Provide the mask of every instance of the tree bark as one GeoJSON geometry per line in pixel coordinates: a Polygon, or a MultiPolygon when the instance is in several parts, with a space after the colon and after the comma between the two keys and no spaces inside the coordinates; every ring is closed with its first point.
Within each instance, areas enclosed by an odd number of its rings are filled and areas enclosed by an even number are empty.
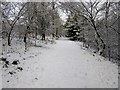
{"type": "MultiPolygon", "coordinates": [[[[98,46],[100,52],[99,52],[100,55],[104,55],[104,51],[106,47],[106,46],[103,39],[101,37],[97,30],[96,26],[94,22],[95,21],[92,21],[93,27],[98,38],[99,40],[100,38],[100,40],[102,43],[102,50],[100,51],[100,47],[98,46]]],[[[96,40],[97,44],[99,44],[98,40],[97,41],[97,37],[96,40]]],[[[100,46],[101,46],[101,45],[100,44],[100,46]]]]}
{"type": "Polygon", "coordinates": [[[8,34],[8,45],[11,46],[11,34],[14,26],[11,26],[10,32],[8,34]]]}

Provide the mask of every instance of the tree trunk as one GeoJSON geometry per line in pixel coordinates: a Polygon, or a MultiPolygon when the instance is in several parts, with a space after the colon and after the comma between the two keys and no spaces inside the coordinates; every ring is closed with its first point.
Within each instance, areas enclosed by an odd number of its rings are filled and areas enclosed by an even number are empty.
{"type": "Polygon", "coordinates": [[[106,56],[108,56],[110,62],[111,57],[109,56],[111,56],[110,53],[110,44],[109,46],[110,42],[109,44],[109,38],[108,25],[108,17],[110,4],[108,0],[106,2],[106,7],[105,20],[105,27],[106,31],[107,35],[106,33],[107,37],[107,42],[106,40],[107,44],[107,51],[106,56]]]}
{"type": "Polygon", "coordinates": [[[27,32],[24,37],[25,49],[25,53],[27,49],[27,40],[26,42],[27,36],[27,32]]]}
{"type": "Polygon", "coordinates": [[[42,36],[42,40],[45,40],[45,33],[43,33],[42,36]]]}
{"type": "Polygon", "coordinates": [[[26,43],[26,35],[25,33],[24,39],[24,43],[26,43]]]}
{"type": "Polygon", "coordinates": [[[97,44],[99,44],[98,46],[98,48],[100,52],[99,52],[100,55],[104,55],[104,51],[106,47],[106,46],[103,40],[99,34],[97,30],[96,26],[94,22],[92,22],[93,26],[93,27],[98,38],[99,38],[102,43],[102,45],[101,45],[99,43],[96,37],[96,40],[97,44]],[[100,51],[100,47],[100,46],[102,46],[102,50],[100,51]]]}
{"type": "Polygon", "coordinates": [[[11,35],[13,28],[13,26],[11,26],[10,32],[8,34],[8,45],[11,46],[11,35]]]}

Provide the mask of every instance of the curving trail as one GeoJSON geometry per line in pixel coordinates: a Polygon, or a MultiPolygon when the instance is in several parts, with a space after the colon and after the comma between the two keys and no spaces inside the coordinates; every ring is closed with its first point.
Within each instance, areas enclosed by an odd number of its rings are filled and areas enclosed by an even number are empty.
{"type": "Polygon", "coordinates": [[[100,56],[98,55],[92,56],[94,55],[90,54],[87,50],[84,50],[75,42],[64,39],[61,39],[56,41],[56,44],[48,45],[43,49],[39,48],[30,48],[30,49],[32,52],[31,56],[29,59],[28,57],[26,61],[21,61],[21,64],[19,64],[23,67],[23,71],[18,73],[13,76],[5,76],[4,74],[6,74],[4,70],[4,72],[3,75],[3,87],[19,88],[23,87],[21,88],[117,88],[118,86],[118,66],[106,60],[100,56]],[[5,82],[8,80],[9,80],[9,82],[5,82]]]}

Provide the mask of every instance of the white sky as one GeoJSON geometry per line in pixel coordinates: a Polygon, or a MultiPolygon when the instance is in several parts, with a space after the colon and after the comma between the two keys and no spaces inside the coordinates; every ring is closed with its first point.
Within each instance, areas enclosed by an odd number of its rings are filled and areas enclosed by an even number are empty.
{"type": "MultiPolygon", "coordinates": [[[[26,1],[29,1],[29,2],[50,2],[53,1],[53,0],[0,0],[1,1],[4,2],[4,1],[7,1],[7,2],[26,2],[26,1]]],[[[83,2],[89,2],[90,0],[58,0],[62,2],[79,2],[79,1],[83,1],[83,2]]],[[[61,10],[59,10],[59,13],[62,20],[65,22],[67,17],[66,14],[62,12],[61,10]]],[[[120,1],[120,0],[110,0],[111,2],[117,2],[120,1]]],[[[106,0],[97,0],[97,1],[105,2],[106,0]]],[[[91,1],[95,1],[95,0],[91,0],[91,1]]],[[[54,0],[55,1],[55,0],[54,0]]]]}

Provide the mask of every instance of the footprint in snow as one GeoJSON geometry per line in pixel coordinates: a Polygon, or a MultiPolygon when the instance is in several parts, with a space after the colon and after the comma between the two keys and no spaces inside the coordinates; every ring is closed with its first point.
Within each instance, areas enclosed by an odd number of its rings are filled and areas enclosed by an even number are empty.
{"type": "Polygon", "coordinates": [[[37,76],[35,79],[36,80],[38,80],[37,76]]]}
{"type": "Polygon", "coordinates": [[[23,58],[23,60],[26,60],[26,58],[23,58]]]}
{"type": "Polygon", "coordinates": [[[13,75],[17,73],[16,72],[11,71],[7,74],[13,75]]]}
{"type": "Polygon", "coordinates": [[[30,56],[27,58],[34,58],[34,56],[30,56]]]}

